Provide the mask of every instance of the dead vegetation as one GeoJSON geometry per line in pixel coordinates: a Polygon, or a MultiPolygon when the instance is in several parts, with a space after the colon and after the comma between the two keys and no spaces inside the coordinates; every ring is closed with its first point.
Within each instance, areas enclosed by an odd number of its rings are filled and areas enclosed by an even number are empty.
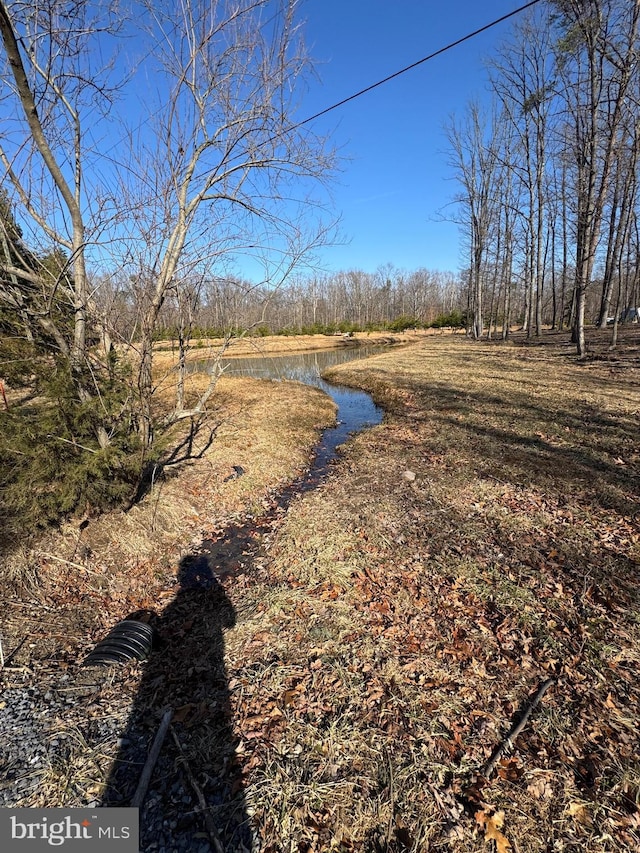
{"type": "Polygon", "coordinates": [[[481,850],[493,843],[497,850],[634,850],[640,838],[637,708],[638,623],[637,575],[639,559],[637,414],[640,407],[639,363],[629,340],[628,357],[578,364],[559,340],[547,347],[475,345],[459,340],[431,342],[338,368],[334,378],[371,389],[389,408],[386,424],[355,439],[329,483],[293,505],[270,550],[269,584],[248,593],[269,603],[228,637],[228,652],[240,701],[234,710],[248,772],[248,791],[267,850],[292,849],[279,839],[295,839],[304,850],[481,850]],[[511,749],[505,749],[488,779],[482,770],[538,689],[551,678],[553,683],[511,749]]]}
{"type": "MultiPolygon", "coordinates": [[[[36,625],[40,608],[45,605],[55,613],[60,635],[66,635],[64,644],[42,631],[41,641],[30,651],[29,663],[34,657],[62,659],[90,646],[98,634],[131,611],[155,605],[157,597],[175,582],[176,565],[183,555],[197,549],[206,534],[235,520],[262,514],[270,496],[296,477],[308,464],[310,451],[324,427],[332,423],[336,413],[333,403],[318,391],[295,383],[266,383],[246,378],[222,379],[218,384],[208,420],[197,435],[189,456],[183,444],[188,427],[179,423],[174,434],[175,448],[180,448],[171,462],[158,470],[147,497],[127,511],[115,511],[96,518],[74,517],[35,543],[28,542],[3,560],[2,593],[5,603],[2,626],[5,650],[14,648],[24,633],[25,608],[33,604],[36,625]],[[236,476],[234,466],[242,470],[242,477],[236,476]]],[[[195,374],[190,377],[191,394],[208,378],[195,374]]],[[[27,662],[20,653],[17,662],[27,662]]]]}
{"type": "MultiPolygon", "coordinates": [[[[630,851],[640,846],[638,565],[640,561],[639,340],[633,329],[615,355],[592,342],[593,359],[578,363],[563,336],[548,336],[540,346],[473,344],[457,337],[431,339],[334,370],[337,380],[369,389],[387,409],[386,422],[351,441],[329,479],[315,490],[295,498],[263,534],[266,548],[248,556],[224,584],[238,617],[227,633],[225,658],[234,752],[248,817],[263,851],[510,851],[630,851]],[[530,716],[512,744],[506,739],[530,708],[530,716]],[[550,679],[552,684],[533,708],[535,693],[550,679]]],[[[37,674],[62,665],[71,672],[98,632],[128,610],[146,606],[161,609],[171,598],[170,573],[182,554],[244,513],[259,515],[267,494],[302,465],[321,411],[316,394],[275,384],[268,398],[250,381],[219,407],[247,406],[221,425],[208,454],[159,486],[136,516],[93,522],[82,532],[67,530],[32,570],[39,583],[31,602],[8,600],[10,649],[40,614],[42,640],[13,659],[37,674]],[[154,519],[148,548],[136,537],[154,519]],[[224,482],[234,463],[248,474],[224,482]]],[[[98,741],[86,747],[87,727],[78,721],[74,730],[78,746],[28,805],[82,805],[101,789],[115,745],[98,741]]],[[[216,742],[213,706],[184,707],[181,716],[194,745],[189,757],[200,780],[207,775],[197,753],[230,748],[216,742]]],[[[133,695],[139,672],[127,667],[90,691],[91,716],[107,719],[127,683],[133,695]]],[[[193,658],[206,666],[206,648],[193,658]]]]}

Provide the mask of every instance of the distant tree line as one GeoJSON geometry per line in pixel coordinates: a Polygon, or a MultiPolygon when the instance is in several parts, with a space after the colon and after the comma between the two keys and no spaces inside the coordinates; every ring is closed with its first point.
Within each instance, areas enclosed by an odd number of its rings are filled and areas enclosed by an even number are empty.
{"type": "MultiPolygon", "coordinates": [[[[421,269],[408,273],[386,264],[373,273],[351,270],[332,274],[288,277],[279,287],[259,286],[237,277],[219,278],[193,278],[170,291],[159,313],[155,339],[180,338],[187,340],[249,332],[257,335],[280,334],[305,334],[379,330],[464,324],[464,299],[459,277],[453,273],[421,269]]],[[[139,308],[136,282],[105,277],[97,290],[103,303],[103,312],[120,339],[135,341],[139,322],[139,308]]]]}
{"type": "Polygon", "coordinates": [[[522,326],[529,335],[539,335],[545,322],[559,329],[571,327],[579,355],[585,355],[584,322],[603,326],[640,301],[640,201],[638,179],[640,144],[640,89],[639,36],[640,4],[629,0],[555,0],[537,7],[516,23],[510,36],[489,63],[494,106],[485,112],[476,102],[447,126],[452,163],[459,183],[458,218],[465,235],[468,262],[466,288],[470,332],[476,337],[498,333],[505,336],[521,312],[522,326]]]}

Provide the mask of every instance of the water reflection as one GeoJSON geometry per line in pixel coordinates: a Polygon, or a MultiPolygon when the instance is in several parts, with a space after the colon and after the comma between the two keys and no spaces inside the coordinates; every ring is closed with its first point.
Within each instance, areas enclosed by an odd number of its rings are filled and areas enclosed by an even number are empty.
{"type": "Polygon", "coordinates": [[[354,360],[362,359],[378,352],[383,351],[384,347],[346,346],[339,349],[334,349],[275,355],[260,355],[245,357],[234,357],[223,359],[222,366],[227,375],[244,375],[260,378],[282,380],[295,380],[325,388],[328,384],[321,379],[321,374],[328,368],[354,360]]]}
{"type": "Polygon", "coordinates": [[[386,347],[374,346],[348,347],[337,349],[280,355],[267,355],[223,359],[221,365],[226,376],[241,376],[282,381],[293,380],[317,387],[329,395],[338,406],[337,425],[324,431],[310,474],[315,477],[324,472],[336,453],[337,447],[346,441],[349,436],[381,422],[383,413],[374,403],[369,394],[365,392],[330,383],[323,379],[321,375],[328,368],[354,360],[362,359],[383,351],[386,347]]]}

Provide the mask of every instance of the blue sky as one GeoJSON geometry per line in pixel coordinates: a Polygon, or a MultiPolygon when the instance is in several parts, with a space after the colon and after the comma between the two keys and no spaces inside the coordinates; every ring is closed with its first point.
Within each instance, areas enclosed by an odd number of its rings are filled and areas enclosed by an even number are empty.
{"type": "MultiPolygon", "coordinates": [[[[341,217],[342,243],[320,250],[320,268],[328,272],[356,269],[372,272],[386,263],[407,271],[422,268],[457,271],[465,263],[457,224],[442,219],[454,215],[452,200],[458,190],[449,163],[444,125],[454,114],[460,117],[471,98],[490,99],[484,61],[508,35],[516,18],[512,18],[314,121],[310,126],[319,135],[329,135],[340,154],[343,168],[333,188],[334,214],[341,217]]],[[[306,21],[306,40],[318,74],[311,79],[294,121],[302,120],[342,100],[524,5],[525,0],[442,0],[438,3],[420,0],[301,0],[301,12],[306,21]]],[[[130,90],[125,87],[120,109],[103,123],[89,124],[88,140],[106,154],[99,176],[114,184],[122,144],[127,145],[123,126],[130,124],[136,144],[153,128],[147,110],[154,116],[163,100],[154,78],[132,76],[130,90]]],[[[270,280],[269,267],[277,266],[280,256],[274,251],[274,259],[250,257],[242,252],[232,253],[230,270],[253,281],[270,280]]],[[[154,52],[143,46],[142,73],[153,74],[154,52]],[[143,61],[151,56],[148,73],[143,61]]],[[[132,45],[133,67],[138,60],[132,45]]]]}
{"type": "MultiPolygon", "coordinates": [[[[487,76],[482,61],[509,33],[513,18],[315,121],[313,128],[320,132],[330,132],[345,161],[338,184],[333,188],[336,207],[342,216],[342,230],[348,244],[324,249],[321,255],[323,267],[329,271],[358,268],[370,272],[386,262],[408,271],[419,267],[457,271],[461,265],[458,226],[438,219],[453,212],[448,204],[457,191],[447,159],[447,145],[442,126],[452,114],[461,115],[468,101],[475,97],[488,98],[487,76]]],[[[438,3],[421,0],[306,0],[302,8],[307,21],[306,39],[320,79],[311,85],[300,112],[309,116],[525,4],[525,0],[442,0],[438,3]]]]}

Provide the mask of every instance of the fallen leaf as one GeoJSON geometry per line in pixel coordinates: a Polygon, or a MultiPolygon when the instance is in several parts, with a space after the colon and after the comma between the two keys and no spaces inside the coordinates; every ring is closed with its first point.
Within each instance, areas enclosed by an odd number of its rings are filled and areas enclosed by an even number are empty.
{"type": "Polygon", "coordinates": [[[521,777],[523,773],[523,769],[518,766],[519,762],[518,758],[513,757],[508,759],[503,759],[500,761],[500,765],[498,769],[498,774],[502,779],[510,781],[515,781],[521,777]]]}
{"type": "Polygon", "coordinates": [[[492,815],[483,810],[479,810],[475,815],[476,820],[480,827],[484,828],[484,840],[488,842],[492,840],[496,842],[496,849],[497,853],[507,853],[511,848],[511,843],[501,831],[504,820],[504,812],[500,811],[496,812],[492,815]]]}
{"type": "Polygon", "coordinates": [[[530,794],[538,799],[550,799],[553,795],[553,789],[550,783],[550,778],[544,775],[539,775],[531,781],[527,787],[527,789],[530,794]]]}
{"type": "Polygon", "coordinates": [[[569,804],[568,811],[570,816],[574,818],[576,822],[588,827],[592,825],[592,820],[585,803],[577,802],[573,802],[569,804]]]}
{"type": "Polygon", "coordinates": [[[188,703],[174,710],[172,721],[175,722],[184,722],[187,718],[194,710],[196,707],[196,703],[188,703]]]}
{"type": "Polygon", "coordinates": [[[292,689],[293,690],[288,690],[283,693],[282,700],[285,706],[288,706],[294,703],[298,698],[300,694],[298,690],[292,689]]]}

